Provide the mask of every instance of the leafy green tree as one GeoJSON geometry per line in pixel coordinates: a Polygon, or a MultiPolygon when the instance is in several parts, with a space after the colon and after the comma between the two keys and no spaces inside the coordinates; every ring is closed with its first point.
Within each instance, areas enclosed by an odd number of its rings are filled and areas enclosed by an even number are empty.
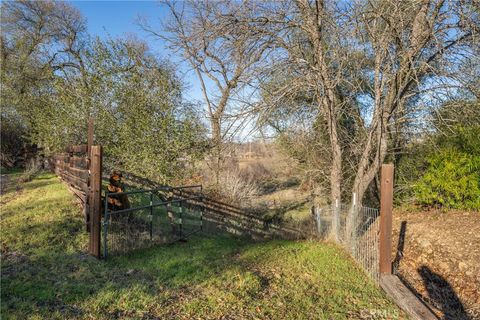
{"type": "Polygon", "coordinates": [[[443,149],[440,152],[430,155],[427,160],[428,165],[427,170],[415,186],[415,192],[418,202],[423,205],[462,209],[480,209],[480,156],[461,152],[454,149],[443,149]]]}
{"type": "Polygon", "coordinates": [[[429,148],[425,156],[424,169],[417,181],[412,184],[414,195],[418,203],[425,206],[432,206],[462,209],[480,209],[480,120],[479,116],[480,110],[478,102],[458,102],[444,105],[435,116],[433,123],[437,127],[432,140],[433,146],[429,148]]]}
{"type": "Polygon", "coordinates": [[[182,85],[170,64],[151,54],[146,44],[133,38],[123,39],[91,39],[86,33],[85,21],[79,12],[66,2],[2,2],[1,63],[2,103],[2,122],[8,120],[11,126],[2,126],[2,139],[13,136],[20,127],[27,142],[39,145],[47,155],[64,150],[67,145],[85,143],[88,118],[93,117],[95,121],[95,142],[104,146],[106,166],[119,168],[158,182],[169,183],[187,178],[205,148],[205,130],[195,111],[194,106],[185,104],[182,97],[182,85]]]}
{"type": "Polygon", "coordinates": [[[49,113],[42,122],[45,127],[38,139],[55,149],[61,148],[73,141],[80,143],[86,140],[86,124],[89,117],[95,117],[95,141],[104,146],[106,166],[120,168],[140,176],[164,183],[169,183],[186,178],[190,175],[195,163],[205,150],[205,131],[193,107],[184,103],[182,97],[182,84],[169,64],[150,54],[145,43],[134,39],[111,39],[107,40],[95,39],[87,49],[83,59],[86,69],[55,80],[55,98],[49,113]]]}
{"type": "Polygon", "coordinates": [[[2,125],[2,157],[14,159],[20,150],[28,144],[37,142],[35,136],[41,132],[44,119],[50,116],[49,110],[52,106],[52,83],[55,77],[55,73],[76,66],[75,60],[82,50],[86,27],[84,20],[77,9],[64,2],[42,1],[3,1],[1,5],[0,52],[0,72],[1,88],[0,93],[2,125]]]}
{"type": "Polygon", "coordinates": [[[9,168],[17,166],[17,159],[21,156],[21,152],[24,146],[26,141],[24,137],[25,135],[25,128],[15,115],[9,115],[3,112],[2,112],[1,116],[1,120],[0,132],[1,136],[0,143],[0,164],[2,168],[9,168]]]}

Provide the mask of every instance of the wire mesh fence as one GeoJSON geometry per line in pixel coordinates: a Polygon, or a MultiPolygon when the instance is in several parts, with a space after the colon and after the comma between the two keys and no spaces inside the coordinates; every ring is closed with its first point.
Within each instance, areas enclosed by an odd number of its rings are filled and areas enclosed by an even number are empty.
{"type": "Polygon", "coordinates": [[[372,278],[378,281],[379,277],[379,244],[380,222],[380,214],[378,209],[360,206],[340,204],[336,204],[332,206],[315,208],[315,216],[318,234],[322,238],[334,241],[343,245],[352,256],[365,270],[372,278]]]}
{"type": "Polygon", "coordinates": [[[177,188],[165,187],[155,189],[112,193],[106,192],[104,200],[102,243],[104,256],[121,254],[159,244],[172,243],[199,232],[212,233],[226,232],[242,236],[247,235],[254,239],[267,239],[278,238],[287,239],[318,238],[330,240],[340,243],[375,281],[379,279],[379,251],[380,215],[378,209],[337,203],[332,206],[314,208],[312,214],[300,221],[269,221],[247,214],[232,206],[203,197],[201,185],[177,188]],[[113,202],[123,196],[128,196],[129,208],[114,211],[109,204],[109,198],[113,202]]]}
{"type": "Polygon", "coordinates": [[[300,239],[317,237],[313,213],[306,219],[299,221],[271,221],[262,217],[247,213],[241,209],[204,196],[202,192],[202,186],[170,187],[164,186],[149,190],[139,190],[127,192],[106,192],[104,198],[104,208],[102,218],[102,244],[103,256],[122,254],[138,249],[147,248],[154,245],[169,243],[182,240],[195,233],[216,234],[224,233],[256,240],[281,239],[300,239]],[[128,203],[127,207],[123,207],[124,203],[128,203]]]}
{"type": "MultiPolygon", "coordinates": [[[[171,243],[183,239],[202,230],[202,222],[203,216],[202,207],[197,204],[202,200],[201,189],[198,193],[192,192],[186,197],[179,190],[185,188],[173,188],[165,187],[165,188],[127,192],[105,193],[104,204],[102,242],[104,258],[110,255],[122,254],[133,250],[145,248],[158,244],[171,243]],[[122,196],[128,196],[130,207],[122,210],[113,210],[109,204],[109,199],[115,199],[122,196]]],[[[189,189],[198,188],[193,186],[189,189]]]]}

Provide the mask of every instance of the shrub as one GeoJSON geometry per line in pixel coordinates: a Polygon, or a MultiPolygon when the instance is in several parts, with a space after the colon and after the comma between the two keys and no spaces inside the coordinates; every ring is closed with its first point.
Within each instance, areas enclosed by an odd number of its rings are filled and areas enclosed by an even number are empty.
{"type": "Polygon", "coordinates": [[[427,160],[428,166],[424,174],[414,186],[414,190],[417,200],[421,205],[463,209],[480,209],[480,156],[474,154],[462,152],[451,148],[447,148],[429,156],[427,160]]]}
{"type": "Polygon", "coordinates": [[[222,200],[232,204],[237,205],[243,207],[247,207],[250,203],[251,198],[259,193],[258,187],[254,179],[250,178],[244,176],[239,169],[225,170],[221,175],[220,180],[221,189],[219,191],[222,200]]]}

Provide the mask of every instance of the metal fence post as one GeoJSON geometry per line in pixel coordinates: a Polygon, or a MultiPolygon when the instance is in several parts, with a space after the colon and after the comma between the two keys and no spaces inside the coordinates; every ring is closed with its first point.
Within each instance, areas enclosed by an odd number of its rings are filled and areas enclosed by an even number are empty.
{"type": "Polygon", "coordinates": [[[335,198],[335,202],[333,212],[333,224],[332,228],[333,232],[333,237],[335,242],[339,242],[339,230],[340,226],[339,225],[339,200],[335,198]]]}
{"type": "Polygon", "coordinates": [[[317,232],[320,237],[321,235],[321,215],[322,209],[317,207],[314,207],[315,218],[317,223],[317,232]]]}
{"type": "Polygon", "coordinates": [[[350,246],[352,253],[355,253],[356,241],[356,235],[357,215],[357,205],[356,203],[357,201],[355,192],[353,192],[352,197],[352,205],[350,217],[349,228],[349,236],[350,246]]]}
{"type": "Polygon", "coordinates": [[[103,249],[103,253],[104,259],[106,259],[108,254],[108,247],[107,249],[108,243],[107,239],[108,235],[108,225],[109,221],[108,202],[109,193],[108,190],[105,193],[104,205],[104,209],[103,234],[103,244],[104,248],[103,249]]]}
{"type": "Polygon", "coordinates": [[[183,236],[183,202],[182,199],[179,203],[179,209],[180,219],[179,224],[180,238],[184,237],[183,236]]]}
{"type": "Polygon", "coordinates": [[[353,242],[352,235],[354,215],[355,197],[355,193],[352,193],[352,205],[348,210],[346,214],[345,223],[345,227],[344,240],[348,248],[351,249],[352,247],[352,240],[353,242]]]}
{"type": "Polygon", "coordinates": [[[169,188],[166,199],[166,205],[167,217],[170,223],[171,229],[171,234],[174,239],[176,236],[177,231],[175,219],[175,215],[172,209],[172,205],[171,201],[173,200],[173,192],[171,188],[169,188]]]}
{"type": "Polygon", "coordinates": [[[203,232],[203,217],[205,209],[205,204],[203,194],[202,195],[200,199],[201,203],[200,214],[200,222],[201,220],[200,228],[200,232],[203,232]]]}
{"type": "Polygon", "coordinates": [[[153,237],[153,191],[150,191],[150,241],[152,241],[153,237]]]}

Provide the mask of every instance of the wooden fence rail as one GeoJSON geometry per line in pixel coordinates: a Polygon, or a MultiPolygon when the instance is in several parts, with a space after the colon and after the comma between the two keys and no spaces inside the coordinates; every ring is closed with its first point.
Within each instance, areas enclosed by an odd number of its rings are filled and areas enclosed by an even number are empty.
{"type": "Polygon", "coordinates": [[[100,257],[100,239],[101,203],[102,150],[101,146],[74,145],[68,148],[68,152],[58,154],[54,155],[51,161],[51,165],[54,171],[62,180],[66,182],[71,192],[77,196],[83,208],[86,229],[90,234],[89,249],[89,253],[96,257],[100,257]]]}
{"type": "Polygon", "coordinates": [[[63,153],[55,154],[50,161],[51,166],[54,171],[62,180],[66,182],[69,188],[78,198],[82,206],[85,220],[86,230],[90,233],[89,248],[89,253],[100,259],[100,244],[101,203],[102,151],[102,146],[93,146],[93,120],[90,119],[88,125],[88,144],[82,145],[72,145],[63,153]]]}
{"type": "MultiPolygon", "coordinates": [[[[85,222],[88,222],[88,214],[87,205],[88,198],[87,196],[89,188],[89,175],[88,156],[86,152],[81,153],[79,152],[73,152],[73,150],[78,150],[77,146],[73,146],[69,148],[69,152],[54,155],[51,164],[55,173],[68,184],[69,188],[78,198],[84,210],[85,222]],[[79,159],[83,159],[80,161],[73,161],[72,158],[79,159]]],[[[88,224],[87,225],[87,231],[88,229],[88,224]]]]}

